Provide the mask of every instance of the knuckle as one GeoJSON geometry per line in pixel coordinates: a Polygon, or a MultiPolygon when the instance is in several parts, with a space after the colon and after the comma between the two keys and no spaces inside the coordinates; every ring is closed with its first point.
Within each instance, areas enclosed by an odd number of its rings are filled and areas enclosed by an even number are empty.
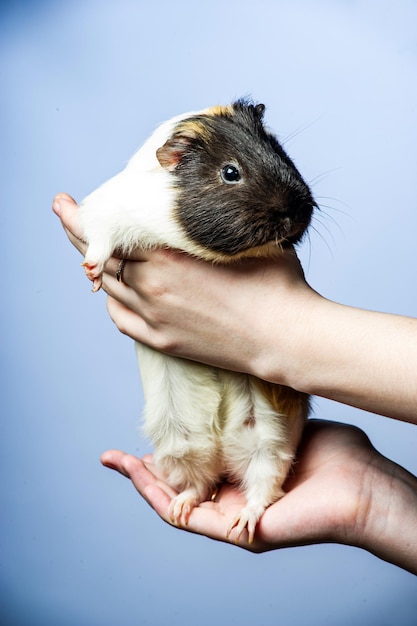
{"type": "Polygon", "coordinates": [[[142,285],[143,295],[149,299],[160,299],[167,295],[168,289],[164,282],[159,279],[153,278],[155,279],[148,279],[148,281],[142,285]]]}
{"type": "Polygon", "coordinates": [[[129,328],[128,327],[124,322],[123,320],[113,320],[116,325],[117,328],[123,335],[130,336],[129,328]]]}
{"type": "Polygon", "coordinates": [[[155,333],[151,338],[152,345],[156,350],[165,354],[173,355],[177,353],[176,352],[178,347],[176,341],[169,337],[163,334],[159,333],[155,333]]]}

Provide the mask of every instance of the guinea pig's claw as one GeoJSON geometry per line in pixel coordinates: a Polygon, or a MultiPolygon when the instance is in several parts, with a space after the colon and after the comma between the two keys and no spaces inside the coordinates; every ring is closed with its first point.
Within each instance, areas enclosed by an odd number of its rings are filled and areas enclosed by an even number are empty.
{"type": "Polygon", "coordinates": [[[101,272],[98,264],[96,263],[85,260],[81,265],[85,268],[85,273],[88,278],[93,282],[93,287],[92,292],[96,292],[100,290],[102,283],[102,272],[101,272]]]}
{"type": "Polygon", "coordinates": [[[93,281],[93,285],[92,292],[95,293],[99,291],[101,287],[102,283],[102,281],[101,276],[99,277],[94,279],[93,281]]]}
{"type": "Polygon", "coordinates": [[[230,538],[230,534],[235,530],[235,537],[234,541],[237,545],[244,530],[246,529],[248,534],[248,543],[251,544],[253,543],[256,525],[258,520],[258,516],[250,511],[244,509],[235,517],[229,526],[225,537],[229,540],[230,538]]]}

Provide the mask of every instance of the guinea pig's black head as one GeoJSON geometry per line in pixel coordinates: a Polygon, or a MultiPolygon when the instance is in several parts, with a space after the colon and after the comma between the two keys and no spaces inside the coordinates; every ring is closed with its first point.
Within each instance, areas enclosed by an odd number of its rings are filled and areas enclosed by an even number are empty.
{"type": "Polygon", "coordinates": [[[211,253],[212,258],[227,258],[249,254],[251,250],[273,243],[284,246],[296,243],[300,240],[309,225],[315,203],[309,188],[275,136],[266,130],[263,124],[264,104],[254,105],[242,99],[226,107],[214,107],[177,123],[171,136],[157,152],[157,157],[162,167],[172,173],[176,193],[175,218],[189,238],[199,246],[211,253]]]}

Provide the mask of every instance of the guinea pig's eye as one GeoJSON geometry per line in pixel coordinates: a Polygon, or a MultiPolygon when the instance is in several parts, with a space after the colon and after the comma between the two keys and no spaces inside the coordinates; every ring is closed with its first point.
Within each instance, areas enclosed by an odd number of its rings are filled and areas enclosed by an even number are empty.
{"type": "Polygon", "coordinates": [[[226,183],[231,184],[239,182],[241,178],[241,174],[239,169],[236,165],[232,164],[226,164],[221,170],[221,174],[222,180],[226,183]]]}

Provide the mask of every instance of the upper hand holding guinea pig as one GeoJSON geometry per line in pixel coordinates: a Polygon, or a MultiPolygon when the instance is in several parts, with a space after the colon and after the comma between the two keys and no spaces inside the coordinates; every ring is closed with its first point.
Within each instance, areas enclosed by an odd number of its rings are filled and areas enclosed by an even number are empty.
{"type": "MultiPolygon", "coordinates": [[[[277,377],[277,346],[285,353],[285,344],[289,339],[288,328],[297,329],[297,315],[301,316],[308,300],[316,295],[306,283],[300,264],[293,250],[289,249],[276,260],[246,259],[232,265],[215,265],[172,250],[135,251],[128,262],[123,271],[123,283],[115,279],[119,260],[113,257],[106,265],[102,288],[109,294],[108,311],[120,331],[134,339],[164,352],[229,369],[261,375],[262,364],[267,356],[265,348],[270,345],[274,366],[274,376],[277,377]],[[282,336],[278,342],[271,342],[271,332],[281,331],[282,336]],[[278,295],[282,304],[278,311],[276,305],[278,295]],[[273,296],[268,304],[269,295],[273,296]]],[[[60,193],[54,201],[54,210],[60,217],[70,239],[80,252],[84,253],[86,248],[81,239],[81,231],[77,219],[77,206],[71,197],[60,193]]],[[[289,361],[283,357],[282,370],[289,371],[289,361]]]]}
{"type": "MultiPolygon", "coordinates": [[[[268,381],[289,386],[299,391],[328,398],[372,412],[417,424],[416,404],[417,392],[415,373],[417,366],[417,319],[367,311],[339,304],[322,297],[307,284],[295,252],[290,248],[274,260],[246,259],[231,265],[213,265],[176,251],[156,249],[150,252],[136,251],[130,258],[141,262],[127,262],[123,272],[123,284],[115,279],[120,259],[112,257],[106,264],[102,287],[109,295],[108,310],[119,330],[136,340],[163,352],[231,370],[245,372],[268,381]]],[[[72,243],[84,254],[86,247],[82,242],[75,201],[65,194],[58,194],[53,209],[59,215],[72,243]]]]}

